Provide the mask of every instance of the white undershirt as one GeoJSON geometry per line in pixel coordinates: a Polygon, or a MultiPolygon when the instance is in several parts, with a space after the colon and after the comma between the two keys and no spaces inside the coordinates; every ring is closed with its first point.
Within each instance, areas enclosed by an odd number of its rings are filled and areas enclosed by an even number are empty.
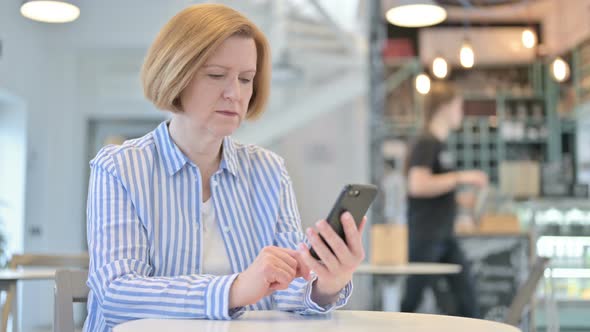
{"type": "Polygon", "coordinates": [[[203,251],[202,262],[202,274],[221,275],[229,275],[233,273],[227,253],[224,240],[220,230],[220,226],[216,217],[213,202],[210,197],[207,201],[202,204],[202,214],[203,240],[202,247],[203,251]]]}

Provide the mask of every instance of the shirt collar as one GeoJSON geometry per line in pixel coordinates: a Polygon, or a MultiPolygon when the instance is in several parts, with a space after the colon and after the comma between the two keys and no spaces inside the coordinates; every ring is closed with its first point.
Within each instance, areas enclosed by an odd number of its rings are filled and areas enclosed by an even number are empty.
{"type": "Polygon", "coordinates": [[[226,170],[230,173],[235,176],[237,176],[238,163],[237,158],[238,160],[235,144],[232,138],[228,136],[225,136],[223,142],[223,152],[222,159],[219,167],[226,170]]]}
{"type": "MultiPolygon", "coordinates": [[[[168,121],[164,121],[155,129],[154,134],[155,143],[159,154],[163,157],[161,160],[168,175],[173,175],[181,169],[188,163],[193,165],[192,161],[183,153],[173,141],[169,134],[168,121]]],[[[220,165],[220,169],[226,170],[236,177],[237,173],[237,155],[233,140],[229,136],[223,138],[223,150],[222,159],[220,165]]]]}

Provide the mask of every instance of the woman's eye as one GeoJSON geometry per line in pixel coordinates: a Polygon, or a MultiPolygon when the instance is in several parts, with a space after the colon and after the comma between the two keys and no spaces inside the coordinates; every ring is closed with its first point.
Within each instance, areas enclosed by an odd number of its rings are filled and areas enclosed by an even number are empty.
{"type": "Polygon", "coordinates": [[[250,83],[252,80],[248,78],[241,78],[239,79],[240,81],[241,82],[245,84],[250,83]]]}
{"type": "Polygon", "coordinates": [[[225,76],[222,74],[208,74],[208,76],[214,79],[221,79],[225,76]]]}

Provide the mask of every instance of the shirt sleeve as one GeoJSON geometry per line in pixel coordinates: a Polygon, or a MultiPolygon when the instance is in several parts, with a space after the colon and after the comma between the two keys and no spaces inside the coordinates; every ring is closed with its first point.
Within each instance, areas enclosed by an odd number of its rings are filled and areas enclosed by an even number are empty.
{"type": "Polygon", "coordinates": [[[89,277],[87,283],[101,310],[108,326],[112,327],[125,321],[142,318],[229,319],[239,316],[244,308],[229,310],[229,294],[230,288],[237,274],[221,276],[203,275],[191,275],[171,277],[155,276],[149,257],[150,246],[146,230],[123,184],[111,162],[111,166],[92,163],[87,206],[87,233],[90,258],[89,277]]]}
{"type": "MultiPolygon", "coordinates": [[[[286,290],[276,291],[273,295],[274,306],[279,310],[293,312],[304,315],[309,315],[326,313],[346,305],[352,293],[352,281],[347,284],[341,291],[337,298],[336,302],[324,306],[320,306],[311,299],[312,289],[313,282],[318,278],[314,274],[311,281],[307,281],[302,278],[295,279],[286,290]]],[[[283,164],[281,162],[281,169],[280,202],[277,225],[274,244],[280,247],[289,248],[297,250],[298,243],[307,242],[302,230],[301,222],[291,180],[283,164]]]]}
{"type": "Polygon", "coordinates": [[[433,170],[435,161],[437,156],[437,145],[434,140],[423,137],[416,141],[416,142],[411,150],[410,157],[409,155],[408,170],[409,170],[413,167],[425,167],[429,169],[433,170]]]}

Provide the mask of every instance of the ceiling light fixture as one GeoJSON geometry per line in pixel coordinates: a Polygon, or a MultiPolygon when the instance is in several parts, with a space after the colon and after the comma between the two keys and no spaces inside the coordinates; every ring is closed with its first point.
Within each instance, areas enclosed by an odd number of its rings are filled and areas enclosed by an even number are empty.
{"type": "Polygon", "coordinates": [[[440,79],[441,79],[445,78],[448,74],[449,70],[448,69],[448,65],[447,61],[443,58],[439,56],[434,59],[432,63],[432,72],[434,76],[440,79]]]}
{"type": "Polygon", "coordinates": [[[423,27],[435,25],[445,20],[447,16],[447,13],[445,9],[432,0],[392,0],[384,2],[386,10],[386,18],[391,24],[403,27],[423,27]]]}
{"type": "Polygon", "coordinates": [[[415,85],[416,89],[420,94],[425,95],[429,93],[431,87],[431,83],[430,79],[428,75],[424,73],[420,73],[416,78],[415,81],[415,85]]]}
{"type": "Polygon", "coordinates": [[[528,49],[531,49],[535,47],[537,43],[537,35],[535,31],[532,26],[531,17],[531,7],[530,0],[527,0],[526,3],[527,18],[528,24],[529,26],[522,31],[522,33],[521,40],[524,47],[528,49]]]}
{"type": "Polygon", "coordinates": [[[63,0],[58,1],[54,0],[50,1],[28,0],[29,1],[24,1],[20,9],[22,15],[32,20],[48,23],[65,23],[74,21],[79,17],[80,13],[79,7],[72,3],[72,0],[65,1],[63,0]]]}
{"type": "Polygon", "coordinates": [[[465,68],[471,68],[474,66],[475,60],[475,56],[473,48],[468,40],[465,40],[460,50],[460,55],[459,53],[460,61],[461,65],[465,68]]]}
{"type": "Polygon", "coordinates": [[[522,35],[522,43],[525,48],[530,49],[534,48],[536,46],[537,42],[537,38],[536,34],[533,30],[532,28],[527,28],[523,30],[522,35]]]}
{"type": "Polygon", "coordinates": [[[569,65],[563,58],[559,57],[556,57],[551,64],[551,73],[554,79],[558,82],[563,82],[569,78],[570,74],[570,69],[569,65]]]}

